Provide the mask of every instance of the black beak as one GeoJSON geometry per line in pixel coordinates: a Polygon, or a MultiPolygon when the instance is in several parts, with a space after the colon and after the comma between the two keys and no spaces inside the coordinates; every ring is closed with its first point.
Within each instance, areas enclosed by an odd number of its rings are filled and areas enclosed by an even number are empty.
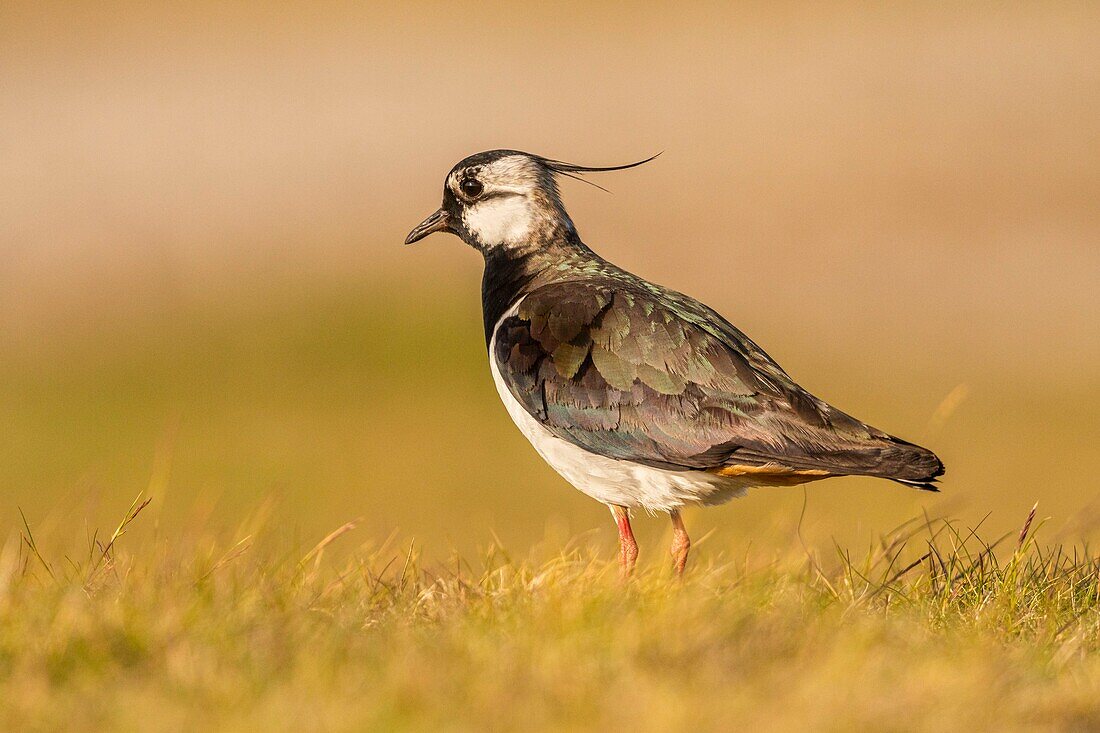
{"type": "Polygon", "coordinates": [[[414,243],[424,238],[433,233],[442,231],[451,232],[449,215],[445,210],[441,208],[429,216],[412,230],[406,238],[405,243],[407,245],[414,243]]]}

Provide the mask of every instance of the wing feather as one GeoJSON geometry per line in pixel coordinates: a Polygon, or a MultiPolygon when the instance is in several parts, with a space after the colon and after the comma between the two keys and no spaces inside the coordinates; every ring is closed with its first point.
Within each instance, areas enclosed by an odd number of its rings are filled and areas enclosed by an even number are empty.
{"type": "Polygon", "coordinates": [[[596,453],[655,466],[719,471],[766,465],[769,471],[812,471],[822,475],[869,474],[924,485],[942,472],[942,465],[932,453],[862,423],[801,389],[763,350],[709,308],[681,294],[651,286],[610,280],[558,282],[535,289],[496,327],[494,353],[501,377],[519,402],[557,436],[596,453]]]}

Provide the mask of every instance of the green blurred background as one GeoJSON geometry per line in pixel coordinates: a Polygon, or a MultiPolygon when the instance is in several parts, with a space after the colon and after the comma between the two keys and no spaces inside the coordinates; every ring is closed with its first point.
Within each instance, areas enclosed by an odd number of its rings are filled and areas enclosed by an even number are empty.
{"type": "MultiPolygon", "coordinates": [[[[613,196],[566,180],[564,196],[585,241],[618,264],[710,303],[757,340],[807,388],[873,424],[937,450],[949,466],[940,496],[872,480],[842,479],[811,485],[803,535],[812,544],[863,542],[922,511],[987,521],[991,535],[1017,525],[1035,500],[1060,537],[1094,536],[1100,450],[1100,6],[1094,3],[814,5],[764,3],[661,6],[575,3],[537,9],[514,3],[423,3],[383,9],[364,4],[8,3],[0,11],[0,538],[16,531],[21,507],[34,528],[71,538],[115,520],[138,491],[149,491],[160,529],[183,534],[198,515],[233,528],[269,505],[279,532],[311,539],[362,515],[361,540],[379,542],[395,531],[435,555],[485,546],[495,535],[518,552],[578,535],[610,551],[614,535],[606,510],[566,485],[535,455],[499,405],[486,365],[479,304],[480,258],[456,239],[440,236],[404,249],[405,233],[438,205],[443,177],[454,161],[479,150],[508,146],[595,166],[666,152],[644,168],[600,177],[613,196]]],[[[768,534],[790,543],[802,505],[803,489],[767,490],[687,518],[695,536],[717,527],[712,548],[737,548],[768,534]]],[[[668,522],[641,520],[642,541],[657,540],[668,522]]]]}

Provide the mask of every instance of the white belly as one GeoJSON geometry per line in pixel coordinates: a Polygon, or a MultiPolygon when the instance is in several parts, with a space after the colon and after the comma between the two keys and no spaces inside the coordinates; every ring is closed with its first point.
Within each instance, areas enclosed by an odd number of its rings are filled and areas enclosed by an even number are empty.
{"type": "Polygon", "coordinates": [[[513,395],[501,376],[495,355],[496,330],[503,320],[514,315],[518,308],[518,302],[502,316],[495,327],[489,350],[489,359],[495,386],[510,416],[545,461],[574,487],[602,503],[656,511],[668,511],[689,504],[718,504],[743,495],[753,483],[751,478],[733,478],[721,477],[701,471],[677,471],[655,468],[632,462],[610,458],[591,452],[555,435],[527,411],[513,395]]]}

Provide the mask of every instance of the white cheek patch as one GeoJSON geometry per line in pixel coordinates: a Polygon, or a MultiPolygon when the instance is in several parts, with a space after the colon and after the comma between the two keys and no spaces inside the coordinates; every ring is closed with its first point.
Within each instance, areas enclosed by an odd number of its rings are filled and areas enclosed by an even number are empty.
{"type": "Polygon", "coordinates": [[[484,246],[511,245],[522,243],[531,232],[534,222],[534,215],[527,197],[522,195],[507,195],[485,200],[467,208],[463,213],[463,222],[467,230],[477,237],[484,246]]]}

